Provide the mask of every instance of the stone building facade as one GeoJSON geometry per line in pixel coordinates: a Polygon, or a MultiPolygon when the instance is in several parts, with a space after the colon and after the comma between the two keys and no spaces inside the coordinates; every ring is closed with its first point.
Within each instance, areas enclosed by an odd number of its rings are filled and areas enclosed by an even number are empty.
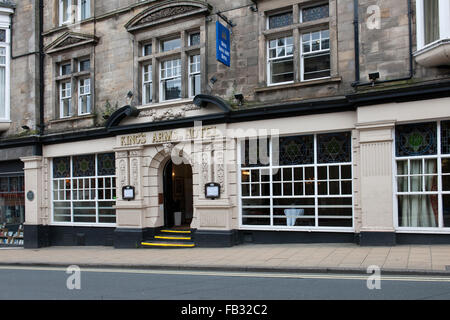
{"type": "Polygon", "coordinates": [[[29,247],[66,244],[101,244],[119,247],[139,247],[162,229],[179,225],[193,230],[195,246],[229,246],[244,242],[356,242],[360,245],[450,241],[450,197],[447,179],[447,150],[450,114],[448,110],[450,14],[448,2],[441,0],[368,1],[364,0],[317,0],[157,1],[45,0],[43,8],[42,47],[44,55],[42,85],[44,131],[39,136],[43,154],[22,159],[26,166],[25,189],[35,192],[34,200],[26,202],[25,245],[29,247]],[[229,41],[229,67],[217,60],[217,43],[229,41]],[[221,188],[219,195],[208,197],[208,186],[221,188]],[[230,31],[218,32],[218,23],[230,31]]]}
{"type": "Polygon", "coordinates": [[[23,226],[25,219],[24,164],[21,160],[22,157],[30,157],[41,154],[41,148],[38,142],[38,136],[40,131],[41,99],[39,92],[40,80],[39,75],[41,54],[39,49],[40,43],[39,32],[40,28],[39,1],[13,1],[5,0],[0,2],[0,229],[0,246],[7,245],[23,245],[23,226]]]}

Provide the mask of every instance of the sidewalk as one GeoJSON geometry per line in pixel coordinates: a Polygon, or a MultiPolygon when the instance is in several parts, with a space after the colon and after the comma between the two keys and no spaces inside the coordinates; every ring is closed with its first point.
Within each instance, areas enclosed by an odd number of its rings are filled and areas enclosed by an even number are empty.
{"type": "Polygon", "coordinates": [[[247,244],[228,248],[157,249],[115,249],[111,247],[53,247],[38,249],[14,249],[0,250],[0,265],[27,265],[60,266],[77,265],[81,267],[114,267],[123,268],[213,270],[248,271],[281,272],[327,272],[366,273],[367,267],[374,265],[379,266],[384,273],[407,274],[450,275],[450,245],[400,245],[393,247],[363,247],[353,244],[278,244],[265,245],[247,244]]]}

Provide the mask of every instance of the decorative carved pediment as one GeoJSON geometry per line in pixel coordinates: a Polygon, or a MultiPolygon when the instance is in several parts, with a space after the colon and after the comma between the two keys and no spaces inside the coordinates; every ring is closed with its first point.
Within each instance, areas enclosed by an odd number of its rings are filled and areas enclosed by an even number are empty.
{"type": "Polygon", "coordinates": [[[132,31],[147,27],[152,26],[188,16],[199,14],[208,14],[212,7],[203,1],[197,1],[193,0],[189,1],[171,1],[165,1],[148,8],[131,19],[125,26],[128,31],[132,31]]]}
{"type": "Polygon", "coordinates": [[[61,36],[50,44],[44,49],[47,54],[57,52],[88,44],[96,45],[99,39],[92,35],[83,34],[71,32],[66,32],[61,36]]]}

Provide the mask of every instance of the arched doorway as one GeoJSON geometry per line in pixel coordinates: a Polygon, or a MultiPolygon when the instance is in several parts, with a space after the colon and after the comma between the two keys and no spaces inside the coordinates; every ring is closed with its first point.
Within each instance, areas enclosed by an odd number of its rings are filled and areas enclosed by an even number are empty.
{"type": "Polygon", "coordinates": [[[193,194],[192,171],[192,167],[188,164],[175,165],[170,159],[164,167],[163,176],[164,216],[164,227],[168,228],[185,229],[189,229],[192,221],[193,213],[193,194]]]}

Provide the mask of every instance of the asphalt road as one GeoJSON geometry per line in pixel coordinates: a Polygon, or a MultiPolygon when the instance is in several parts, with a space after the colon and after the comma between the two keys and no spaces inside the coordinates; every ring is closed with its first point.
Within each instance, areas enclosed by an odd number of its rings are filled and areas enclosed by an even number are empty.
{"type": "Polygon", "coordinates": [[[15,267],[3,266],[0,270],[0,300],[7,300],[137,300],[175,300],[179,301],[200,300],[229,300],[233,301],[250,300],[257,302],[261,300],[344,300],[348,299],[367,300],[378,300],[439,299],[450,299],[450,277],[398,276],[381,276],[380,283],[371,278],[369,283],[376,287],[372,291],[368,288],[368,275],[299,274],[249,273],[147,270],[81,269],[79,274],[75,268],[68,274],[64,268],[15,267]]]}

